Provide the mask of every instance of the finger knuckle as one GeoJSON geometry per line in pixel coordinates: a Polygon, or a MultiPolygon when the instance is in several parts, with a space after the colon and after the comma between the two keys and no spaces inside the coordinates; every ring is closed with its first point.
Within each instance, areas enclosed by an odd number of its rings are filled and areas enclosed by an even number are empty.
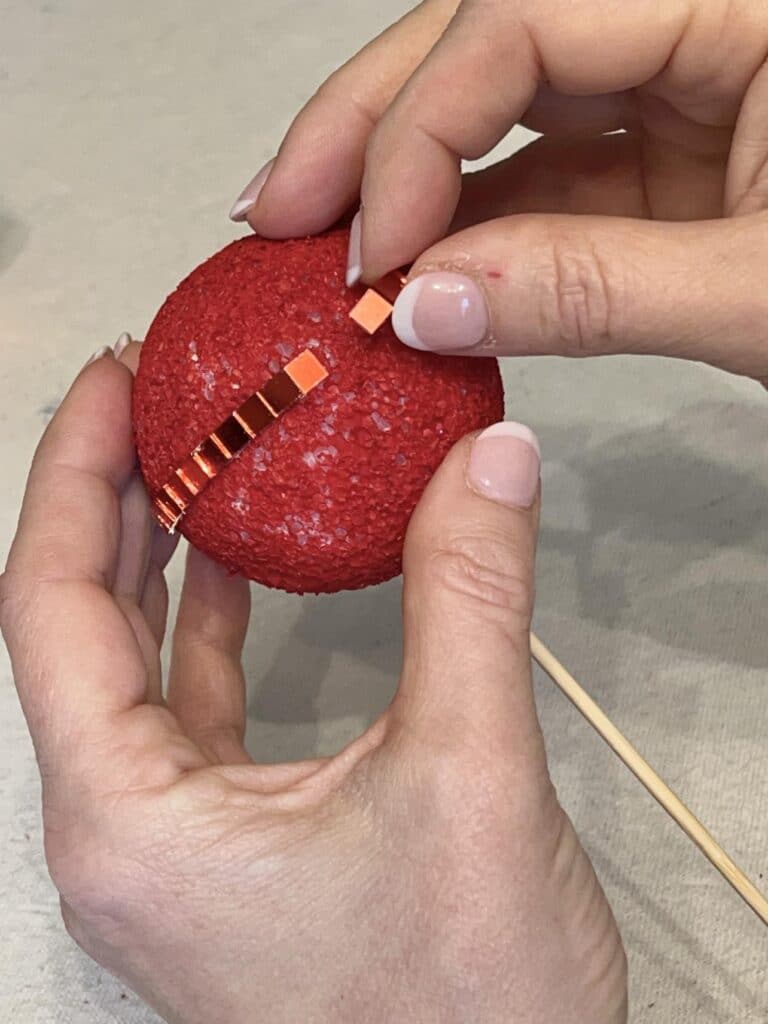
{"type": "Polygon", "coordinates": [[[366,101],[365,97],[357,92],[350,80],[347,67],[342,67],[330,75],[315,93],[313,106],[331,109],[337,114],[341,110],[347,120],[356,119],[369,131],[375,128],[377,118],[366,101]]]}
{"type": "MultiPolygon", "coordinates": [[[[44,583],[42,575],[36,577],[15,567],[6,569],[0,577],[0,631],[7,638],[11,636],[34,641],[34,621],[37,614],[44,583]]],[[[42,553],[38,559],[38,566],[42,566],[46,560],[42,553]]]]}
{"type": "Polygon", "coordinates": [[[341,69],[337,69],[317,87],[312,98],[302,111],[302,115],[313,110],[317,107],[323,107],[327,106],[337,108],[340,102],[344,102],[343,97],[343,87],[341,69]]]}
{"type": "Polygon", "coordinates": [[[11,629],[19,606],[19,591],[18,582],[7,568],[0,576],[0,630],[4,635],[11,629]]]}
{"type": "Polygon", "coordinates": [[[537,281],[539,328],[543,337],[556,339],[559,353],[576,357],[593,355],[609,350],[619,330],[621,284],[618,264],[605,261],[594,243],[566,232],[551,232],[546,239],[537,281]]]}
{"type": "Polygon", "coordinates": [[[504,625],[516,632],[529,627],[533,601],[531,577],[532,569],[524,552],[514,549],[507,538],[464,534],[453,538],[433,553],[431,560],[431,571],[439,587],[455,594],[471,606],[477,606],[484,615],[495,617],[504,625]]]}

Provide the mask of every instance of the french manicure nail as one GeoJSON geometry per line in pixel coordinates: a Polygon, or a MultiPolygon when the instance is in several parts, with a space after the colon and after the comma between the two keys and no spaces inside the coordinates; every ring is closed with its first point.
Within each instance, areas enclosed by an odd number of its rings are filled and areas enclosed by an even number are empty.
{"type": "Polygon", "coordinates": [[[489,427],[476,438],[472,447],[467,474],[469,486],[476,492],[494,501],[508,506],[527,509],[531,507],[536,497],[539,484],[541,456],[539,443],[534,433],[526,426],[513,422],[501,422],[489,427]]]}
{"type": "Polygon", "coordinates": [[[243,190],[232,207],[229,216],[232,221],[241,222],[245,220],[248,213],[255,205],[272,169],[275,162],[274,158],[267,163],[262,168],[243,190]]]}
{"type": "Polygon", "coordinates": [[[351,223],[346,276],[346,281],[347,287],[352,287],[358,283],[362,275],[361,250],[362,211],[358,210],[351,223]]]}
{"type": "Polygon", "coordinates": [[[94,352],[85,364],[86,367],[90,365],[108,354],[112,355],[114,350],[109,346],[102,346],[94,352]]]}
{"type": "Polygon", "coordinates": [[[408,283],[396,299],[392,316],[392,326],[399,339],[406,345],[423,351],[446,352],[472,349],[482,341],[489,329],[489,314],[485,298],[480,288],[471,277],[454,272],[443,271],[424,273],[408,283]]]}
{"type": "Polygon", "coordinates": [[[113,353],[115,358],[118,359],[132,341],[131,334],[124,332],[120,334],[114,347],[113,353]]]}

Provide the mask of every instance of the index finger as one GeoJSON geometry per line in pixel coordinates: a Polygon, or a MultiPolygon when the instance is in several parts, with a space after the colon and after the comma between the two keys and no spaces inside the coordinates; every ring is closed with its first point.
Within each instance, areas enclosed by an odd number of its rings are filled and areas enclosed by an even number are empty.
{"type": "Polygon", "coordinates": [[[265,179],[264,170],[246,187],[232,211],[233,220],[247,219],[254,231],[268,238],[298,237],[323,230],[340,218],[358,199],[367,142],[374,125],[420,61],[425,57],[455,10],[456,0],[429,0],[410,11],[333,74],[296,116],[265,179]],[[255,188],[260,177],[264,188],[255,188]]]}
{"type": "Polygon", "coordinates": [[[488,153],[524,115],[543,82],[564,95],[599,95],[627,90],[650,80],[664,68],[691,24],[692,0],[672,0],[664,5],[652,0],[631,3],[549,0],[524,3],[464,1],[447,30],[380,121],[368,145],[363,183],[362,264],[366,280],[374,280],[392,269],[409,264],[430,245],[446,235],[460,196],[462,159],[476,159],[488,153]]]}

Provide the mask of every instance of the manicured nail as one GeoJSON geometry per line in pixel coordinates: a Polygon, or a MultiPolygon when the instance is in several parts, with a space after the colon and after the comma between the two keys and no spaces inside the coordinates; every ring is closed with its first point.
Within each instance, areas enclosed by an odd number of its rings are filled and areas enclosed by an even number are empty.
{"type": "Polygon", "coordinates": [[[358,283],[362,275],[361,254],[361,245],[362,211],[359,210],[353,219],[350,229],[350,236],[346,277],[346,281],[347,287],[352,287],[358,283]]]}
{"type": "Polygon", "coordinates": [[[274,158],[265,165],[241,192],[231,209],[229,216],[232,221],[241,222],[245,220],[248,213],[256,203],[275,162],[274,158]]]}
{"type": "Polygon", "coordinates": [[[126,332],[120,333],[120,335],[113,349],[114,356],[117,360],[132,341],[131,335],[126,332]]]}
{"type": "Polygon", "coordinates": [[[92,354],[92,355],[87,361],[85,365],[86,367],[107,355],[113,355],[113,349],[109,346],[102,346],[92,354]]]}
{"type": "Polygon", "coordinates": [[[458,273],[445,271],[425,273],[411,281],[397,297],[392,316],[392,328],[403,343],[413,348],[426,351],[445,352],[472,349],[482,341],[489,329],[489,313],[484,295],[472,278],[458,273]]]}
{"type": "Polygon", "coordinates": [[[492,500],[511,507],[529,508],[535,500],[539,484],[541,455],[538,441],[534,433],[526,426],[513,422],[500,422],[486,429],[474,440],[467,473],[469,486],[478,493],[492,500]]]}

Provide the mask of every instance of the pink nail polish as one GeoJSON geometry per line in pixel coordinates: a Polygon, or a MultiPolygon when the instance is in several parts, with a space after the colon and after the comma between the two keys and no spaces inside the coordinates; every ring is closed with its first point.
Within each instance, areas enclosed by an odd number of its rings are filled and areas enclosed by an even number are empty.
{"type": "Polygon", "coordinates": [[[352,287],[359,282],[362,275],[361,254],[362,212],[360,209],[353,219],[350,229],[350,236],[346,277],[346,281],[347,287],[352,287]]]}
{"type": "Polygon", "coordinates": [[[474,440],[467,473],[469,486],[477,493],[494,501],[508,506],[526,509],[533,505],[538,491],[541,459],[539,443],[534,433],[526,426],[513,422],[502,422],[489,427],[474,440]]]}
{"type": "Polygon", "coordinates": [[[445,271],[426,273],[418,276],[405,287],[396,300],[392,316],[393,329],[403,343],[415,349],[447,353],[474,349],[485,337],[489,328],[489,314],[484,294],[473,278],[458,273],[445,271]]]}
{"type": "Polygon", "coordinates": [[[262,168],[243,190],[234,204],[229,214],[230,219],[236,222],[241,222],[245,220],[249,211],[254,207],[274,165],[275,159],[273,158],[262,168]]]}

